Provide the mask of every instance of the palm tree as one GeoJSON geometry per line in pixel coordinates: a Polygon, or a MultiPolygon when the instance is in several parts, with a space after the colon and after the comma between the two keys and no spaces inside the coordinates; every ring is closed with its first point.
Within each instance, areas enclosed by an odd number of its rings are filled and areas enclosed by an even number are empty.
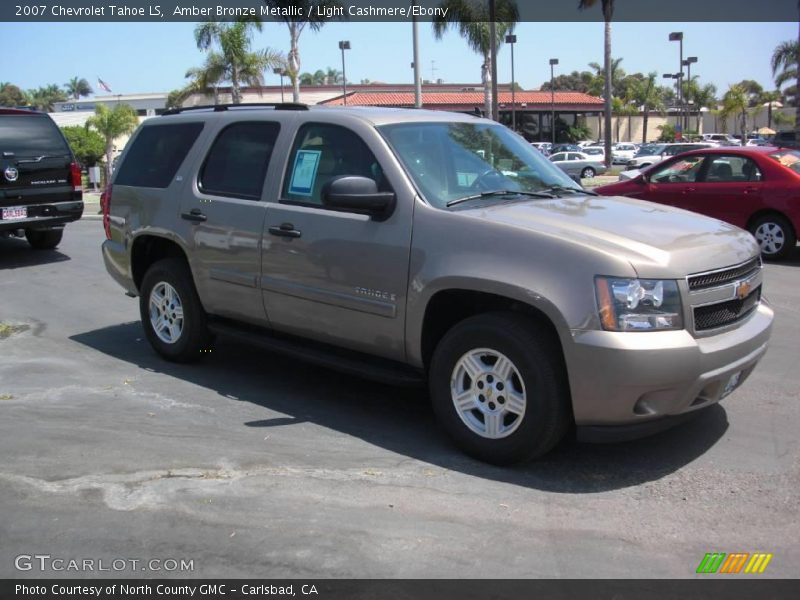
{"type": "MultiPolygon", "coordinates": [[[[799,136],[800,134],[800,67],[800,32],[797,40],[786,41],[780,44],[775,48],[771,60],[771,65],[776,85],[779,89],[789,82],[795,83],[789,88],[784,89],[784,95],[793,96],[796,111],[795,126],[799,136]]],[[[800,9],[800,0],[797,5],[800,9]]]]}
{"type": "Polygon", "coordinates": [[[642,107],[643,115],[643,129],[642,144],[647,143],[648,122],[650,111],[655,111],[662,112],[665,108],[662,94],[660,88],[656,84],[657,72],[650,72],[646,79],[641,80],[633,87],[634,101],[642,107]]]}
{"type": "Polygon", "coordinates": [[[61,88],[55,83],[35,89],[29,90],[27,95],[30,105],[35,109],[51,113],[54,109],[54,103],[67,100],[67,96],[61,88]]]}
{"type": "Polygon", "coordinates": [[[106,182],[110,181],[113,156],[113,143],[116,138],[132,133],[138,125],[138,118],[135,110],[130,105],[117,103],[112,108],[100,103],[95,110],[95,115],[86,120],[86,128],[95,128],[105,139],[105,154],[106,160],[104,165],[106,182]]]}
{"type": "Polygon", "coordinates": [[[238,21],[231,23],[224,23],[210,21],[198,25],[195,29],[195,39],[199,49],[209,51],[214,45],[219,48],[219,52],[210,52],[203,69],[213,74],[210,79],[214,81],[231,81],[232,101],[235,105],[241,103],[241,84],[260,88],[263,84],[263,74],[265,69],[281,65],[285,62],[282,55],[268,48],[255,52],[251,50],[250,29],[262,30],[260,21],[238,21]]]}
{"type": "Polygon", "coordinates": [[[713,84],[709,83],[701,87],[697,86],[693,93],[693,99],[698,110],[697,123],[696,129],[698,133],[700,129],[701,111],[702,108],[710,109],[717,106],[718,101],[716,96],[717,92],[717,87],[713,84]]]}
{"type": "Polygon", "coordinates": [[[781,106],[780,102],[784,95],[778,89],[773,91],[766,91],[762,93],[760,100],[767,109],[767,116],[768,120],[767,127],[772,129],[773,115],[773,108],[781,106]]]}
{"type": "Polygon", "coordinates": [[[333,84],[342,83],[342,79],[343,77],[342,72],[330,67],[328,67],[325,74],[325,78],[328,84],[333,84]]]}
{"type": "Polygon", "coordinates": [[[300,14],[296,16],[284,16],[280,17],[287,26],[290,34],[290,49],[286,61],[286,73],[292,83],[293,95],[293,102],[300,103],[300,68],[301,64],[299,48],[299,39],[304,29],[308,27],[315,32],[319,31],[325,23],[333,19],[322,16],[330,13],[331,9],[342,8],[340,0],[262,0],[270,8],[284,9],[286,14],[300,14]]]}
{"type": "Polygon", "coordinates": [[[64,86],[65,89],[68,95],[72,96],[75,100],[79,100],[82,97],[88,96],[93,93],[93,90],[85,78],[80,78],[76,76],[70,79],[64,86]]]}
{"type": "Polygon", "coordinates": [[[745,145],[747,140],[746,129],[746,123],[747,111],[749,107],[749,96],[747,90],[739,84],[735,84],[730,87],[723,97],[722,102],[723,103],[722,116],[727,119],[728,115],[735,116],[741,116],[740,125],[742,137],[742,145],[745,145]]]}
{"type": "MultiPolygon", "coordinates": [[[[604,134],[606,165],[611,167],[611,140],[612,80],[611,37],[611,23],[614,11],[614,0],[600,0],[602,10],[605,24],[604,47],[604,98],[605,104],[604,111],[605,121],[604,134]]],[[[579,0],[579,9],[583,10],[591,7],[597,4],[597,0],[579,0]]]]}
{"type": "MultiPolygon", "coordinates": [[[[445,10],[445,16],[434,17],[433,29],[436,39],[440,40],[450,28],[456,29],[461,37],[465,39],[470,49],[482,56],[481,73],[481,80],[484,92],[484,109],[487,116],[492,114],[491,82],[494,75],[491,71],[491,39],[488,3],[471,0],[443,0],[439,6],[445,10]]],[[[495,45],[498,49],[505,40],[506,34],[511,33],[519,19],[519,11],[515,0],[496,0],[495,45]]]]}
{"type": "MultiPolygon", "coordinates": [[[[590,92],[593,95],[602,95],[605,84],[605,71],[603,66],[596,62],[592,62],[587,65],[594,70],[594,78],[590,92]]],[[[612,58],[611,63],[611,80],[612,96],[619,95],[618,91],[622,80],[625,76],[625,71],[619,66],[624,58],[612,58]]]]}

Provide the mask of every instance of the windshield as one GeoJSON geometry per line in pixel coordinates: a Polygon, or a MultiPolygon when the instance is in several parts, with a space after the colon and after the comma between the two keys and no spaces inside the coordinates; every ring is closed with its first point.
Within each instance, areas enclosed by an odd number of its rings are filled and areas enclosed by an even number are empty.
{"type": "Polygon", "coordinates": [[[783,150],[769,154],[770,158],[774,159],[786,167],[800,174],[800,152],[793,150],[783,150]]]}
{"type": "Polygon", "coordinates": [[[657,144],[655,145],[648,145],[644,146],[637,152],[636,156],[649,156],[661,154],[666,148],[666,144],[657,144]]]}
{"type": "Polygon", "coordinates": [[[51,119],[45,116],[35,115],[0,115],[0,152],[13,152],[16,157],[36,157],[44,155],[66,155],[70,152],[63,137],[51,119]]]}
{"type": "Polygon", "coordinates": [[[506,190],[510,193],[546,191],[556,185],[581,191],[580,187],[529,144],[504,126],[483,122],[468,123],[447,122],[443,123],[405,123],[385,125],[378,128],[391,146],[423,196],[432,205],[443,208],[451,201],[490,191],[506,190]]]}

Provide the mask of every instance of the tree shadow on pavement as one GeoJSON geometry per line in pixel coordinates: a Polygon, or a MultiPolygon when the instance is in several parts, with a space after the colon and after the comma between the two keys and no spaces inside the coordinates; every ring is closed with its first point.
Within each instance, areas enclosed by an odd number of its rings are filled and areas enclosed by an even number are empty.
{"type": "Polygon", "coordinates": [[[56,249],[50,250],[34,250],[24,238],[6,238],[0,237],[0,270],[27,267],[71,260],[71,258],[56,249]]]}
{"type": "Polygon", "coordinates": [[[663,477],[681,468],[703,454],[721,438],[728,427],[725,410],[717,405],[702,410],[694,418],[672,429],[642,440],[608,445],[580,444],[568,439],[545,457],[524,465],[502,468],[481,463],[464,455],[452,445],[437,425],[424,388],[396,388],[344,375],[225,339],[219,339],[212,355],[197,364],[189,365],[169,363],[161,359],[144,340],[140,323],[132,322],[78,334],[70,339],[149,371],[164,374],[214,391],[223,396],[267,408],[284,416],[243,422],[242,427],[290,427],[301,422],[309,422],[356,437],[381,448],[447,469],[483,478],[551,492],[573,494],[594,493],[634,486],[663,477]]]}

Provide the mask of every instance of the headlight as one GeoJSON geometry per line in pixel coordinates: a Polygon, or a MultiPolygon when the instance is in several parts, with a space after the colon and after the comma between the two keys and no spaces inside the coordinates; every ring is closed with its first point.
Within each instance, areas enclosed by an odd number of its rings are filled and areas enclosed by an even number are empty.
{"type": "Polygon", "coordinates": [[[676,280],[658,280],[600,277],[596,277],[595,281],[600,319],[604,329],[612,331],[634,331],[675,330],[683,328],[680,295],[676,280]]]}

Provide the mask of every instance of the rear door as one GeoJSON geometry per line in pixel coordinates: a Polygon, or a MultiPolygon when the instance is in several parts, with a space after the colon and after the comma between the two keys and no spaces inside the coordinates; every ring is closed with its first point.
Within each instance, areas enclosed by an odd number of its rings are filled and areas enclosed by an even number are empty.
{"type": "Polygon", "coordinates": [[[710,155],[703,170],[704,176],[697,182],[696,189],[687,208],[741,227],[745,227],[750,216],[761,207],[764,184],[762,175],[755,162],[746,157],[735,155],[710,155]]]}
{"type": "Polygon", "coordinates": [[[262,234],[266,205],[261,198],[267,172],[281,127],[277,120],[242,119],[226,122],[215,135],[192,180],[188,184],[181,201],[180,218],[187,230],[185,237],[191,253],[195,280],[206,310],[214,314],[248,321],[263,326],[268,324],[259,287],[262,234]]]}
{"type": "Polygon", "coordinates": [[[0,220],[39,216],[43,209],[40,205],[82,199],[81,191],[74,188],[71,178],[71,165],[74,159],[64,136],[48,115],[26,111],[0,109],[0,220]]]}

